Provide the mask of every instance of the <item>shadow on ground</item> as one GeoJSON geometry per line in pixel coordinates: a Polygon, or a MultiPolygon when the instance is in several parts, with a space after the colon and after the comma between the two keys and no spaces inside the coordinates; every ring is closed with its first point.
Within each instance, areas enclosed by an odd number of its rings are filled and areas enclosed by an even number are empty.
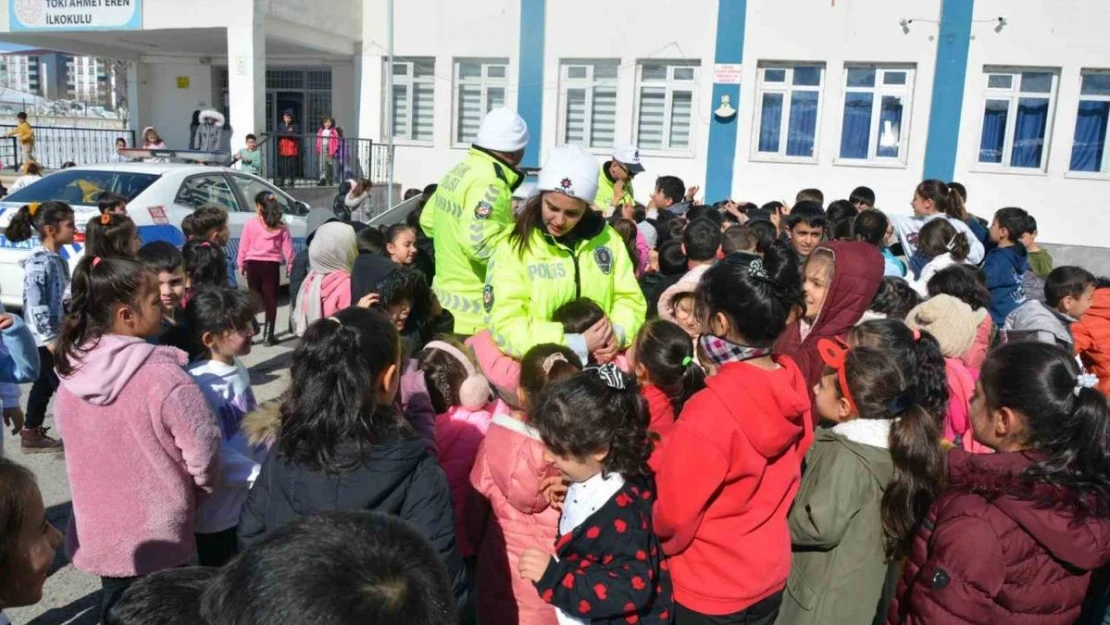
{"type": "Polygon", "coordinates": [[[96,625],[99,621],[99,607],[101,595],[100,590],[87,594],[87,595],[63,607],[51,609],[28,621],[26,625],[96,625]]]}

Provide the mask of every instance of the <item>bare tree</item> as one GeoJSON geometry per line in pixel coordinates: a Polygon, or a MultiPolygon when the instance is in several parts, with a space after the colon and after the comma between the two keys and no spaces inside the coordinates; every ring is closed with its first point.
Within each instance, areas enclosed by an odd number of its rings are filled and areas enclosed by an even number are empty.
{"type": "Polygon", "coordinates": [[[128,96],[129,89],[128,76],[130,65],[130,61],[100,57],[96,59],[105,70],[108,82],[108,89],[104,92],[102,105],[110,108],[115,101],[115,110],[120,119],[126,124],[129,119],[130,110],[128,96]]]}

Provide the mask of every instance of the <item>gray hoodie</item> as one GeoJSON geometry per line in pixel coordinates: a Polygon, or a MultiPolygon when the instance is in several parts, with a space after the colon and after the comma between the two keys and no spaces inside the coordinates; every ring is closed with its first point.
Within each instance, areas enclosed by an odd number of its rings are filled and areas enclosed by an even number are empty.
{"type": "Polygon", "coordinates": [[[1002,330],[1005,341],[1020,340],[1031,340],[1058,345],[1072,352],[1074,341],[1069,327],[1076,320],[1051,308],[1038,300],[1028,300],[1012,311],[1006,318],[1002,330]]]}

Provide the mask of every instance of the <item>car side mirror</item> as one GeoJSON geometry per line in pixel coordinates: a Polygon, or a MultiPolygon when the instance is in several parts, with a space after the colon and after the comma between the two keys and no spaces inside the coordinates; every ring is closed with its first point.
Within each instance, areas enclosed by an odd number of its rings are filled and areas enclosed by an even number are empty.
{"type": "Polygon", "coordinates": [[[307,214],[312,208],[305,202],[299,200],[294,203],[302,213],[307,214]]]}

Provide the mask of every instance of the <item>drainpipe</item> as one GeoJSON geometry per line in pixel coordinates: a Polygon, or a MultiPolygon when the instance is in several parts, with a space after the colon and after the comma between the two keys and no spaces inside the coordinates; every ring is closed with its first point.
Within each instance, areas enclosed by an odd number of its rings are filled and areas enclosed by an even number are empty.
{"type": "Polygon", "coordinates": [[[394,169],[393,162],[394,146],[393,127],[394,123],[393,116],[393,75],[394,53],[394,0],[388,0],[387,8],[388,34],[388,55],[390,64],[387,68],[387,92],[386,105],[387,113],[386,128],[388,136],[388,170],[387,174],[388,186],[388,197],[387,208],[393,206],[394,202],[393,190],[394,180],[394,169]]]}

